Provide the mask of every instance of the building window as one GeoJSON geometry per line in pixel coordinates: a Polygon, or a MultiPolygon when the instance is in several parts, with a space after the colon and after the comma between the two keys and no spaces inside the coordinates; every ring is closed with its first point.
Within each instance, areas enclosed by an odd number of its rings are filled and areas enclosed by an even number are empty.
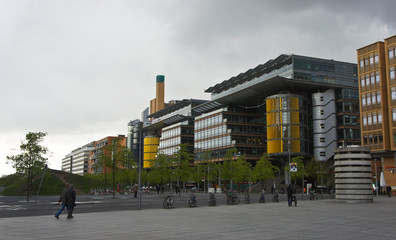
{"type": "Polygon", "coordinates": [[[363,126],[367,126],[367,117],[364,113],[362,117],[363,121],[363,126]]]}
{"type": "Polygon", "coordinates": [[[378,56],[379,55],[375,54],[374,59],[375,64],[378,64],[379,61],[378,56]]]}
{"type": "Polygon", "coordinates": [[[370,56],[369,61],[370,65],[373,65],[374,63],[374,57],[372,56],[370,56]]]}
{"type": "Polygon", "coordinates": [[[372,120],[374,126],[375,125],[377,124],[377,115],[374,111],[372,118],[373,118],[373,122],[372,120]]]}
{"type": "Polygon", "coordinates": [[[382,112],[378,112],[378,124],[382,124],[382,112]]]}
{"type": "Polygon", "coordinates": [[[371,85],[374,86],[375,84],[375,78],[374,73],[371,73],[370,77],[371,76],[370,80],[371,78],[371,85]]]}
{"type": "Polygon", "coordinates": [[[376,99],[375,92],[373,92],[372,95],[371,99],[372,97],[372,104],[375,105],[376,103],[376,99]]]}
{"type": "Polygon", "coordinates": [[[381,102],[381,95],[380,91],[377,91],[377,103],[380,104],[381,102]]]}
{"type": "Polygon", "coordinates": [[[319,110],[320,115],[324,115],[324,110],[319,110]]]}
{"type": "Polygon", "coordinates": [[[393,59],[394,55],[393,48],[391,47],[388,49],[389,57],[390,60],[393,59]]]}
{"type": "Polygon", "coordinates": [[[365,87],[365,80],[364,76],[361,76],[361,87],[365,87]]]}
{"type": "Polygon", "coordinates": [[[368,113],[368,125],[371,126],[372,124],[372,118],[371,113],[368,113]]]}
{"type": "Polygon", "coordinates": [[[362,96],[362,106],[365,107],[366,105],[366,97],[364,93],[362,96]]]}
{"type": "Polygon", "coordinates": [[[393,108],[392,111],[392,119],[394,123],[396,120],[396,108],[393,108]]]}
{"type": "Polygon", "coordinates": [[[320,101],[323,101],[324,100],[323,96],[320,96],[320,101]]]}
{"type": "Polygon", "coordinates": [[[367,96],[367,104],[368,106],[371,105],[371,99],[370,95],[372,94],[369,93],[365,96],[367,96]]]}
{"type": "Polygon", "coordinates": [[[320,142],[325,142],[325,138],[320,138],[320,142]]]}
{"type": "Polygon", "coordinates": [[[320,152],[320,156],[326,156],[325,153],[326,152],[320,152]]]}
{"type": "Polygon", "coordinates": [[[360,68],[362,69],[364,66],[364,61],[362,57],[360,60],[360,68]]]}
{"type": "Polygon", "coordinates": [[[380,84],[380,76],[379,72],[376,72],[375,79],[376,77],[376,84],[380,84]]]}
{"type": "Polygon", "coordinates": [[[390,70],[390,79],[393,80],[395,79],[395,74],[394,67],[391,67],[390,70]]]}
{"type": "Polygon", "coordinates": [[[391,90],[391,98],[392,100],[396,100],[396,87],[392,87],[391,90]]]}
{"type": "Polygon", "coordinates": [[[366,80],[366,85],[367,87],[370,86],[370,79],[368,73],[365,78],[366,80]]]}
{"type": "Polygon", "coordinates": [[[325,129],[324,124],[320,124],[319,127],[320,129],[324,129],[324,127],[325,129]]]}

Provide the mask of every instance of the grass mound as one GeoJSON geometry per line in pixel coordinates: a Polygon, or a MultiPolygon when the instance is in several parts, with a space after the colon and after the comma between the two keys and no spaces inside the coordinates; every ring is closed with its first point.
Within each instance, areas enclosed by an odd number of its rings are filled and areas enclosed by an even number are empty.
{"type": "MultiPolygon", "coordinates": [[[[91,188],[95,188],[101,186],[102,182],[92,177],[85,176],[81,176],[50,169],[47,169],[42,182],[39,195],[44,196],[59,195],[65,187],[65,183],[70,183],[74,185],[76,190],[82,191],[80,192],[87,194],[91,188]]],[[[27,194],[27,180],[26,176],[19,174],[13,174],[0,178],[0,186],[6,187],[1,193],[1,195],[8,196],[22,196],[27,194]]],[[[32,191],[31,193],[33,196],[37,194],[40,183],[42,177],[42,173],[41,173],[34,176],[33,179],[32,191]]]]}

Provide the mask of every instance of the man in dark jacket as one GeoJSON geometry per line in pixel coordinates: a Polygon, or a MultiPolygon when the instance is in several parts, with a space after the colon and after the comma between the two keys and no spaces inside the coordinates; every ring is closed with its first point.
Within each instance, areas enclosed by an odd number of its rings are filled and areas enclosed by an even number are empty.
{"type": "Polygon", "coordinates": [[[77,205],[75,204],[76,198],[76,193],[74,189],[73,185],[70,184],[68,190],[66,194],[67,203],[68,219],[73,218],[73,215],[72,215],[74,208],[77,205]]]}
{"type": "Polygon", "coordinates": [[[292,202],[293,190],[291,185],[289,184],[287,188],[288,205],[288,206],[292,206],[292,202]]]}
{"type": "Polygon", "coordinates": [[[58,204],[62,203],[62,205],[58,212],[55,214],[55,218],[59,219],[59,216],[67,206],[68,202],[67,201],[67,194],[69,186],[69,184],[66,184],[66,186],[64,190],[63,190],[59,200],[58,203],[58,204]]]}

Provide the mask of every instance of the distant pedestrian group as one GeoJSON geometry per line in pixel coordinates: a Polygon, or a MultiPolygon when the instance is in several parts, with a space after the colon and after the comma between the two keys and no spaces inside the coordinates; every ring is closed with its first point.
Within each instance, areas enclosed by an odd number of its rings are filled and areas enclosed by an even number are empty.
{"type": "Polygon", "coordinates": [[[68,214],[67,218],[69,219],[73,218],[73,215],[72,215],[74,208],[77,205],[75,204],[76,198],[76,194],[73,185],[69,184],[66,184],[66,186],[62,193],[58,202],[58,204],[61,204],[61,207],[55,215],[55,218],[59,219],[59,215],[60,215],[66,207],[68,214]]]}

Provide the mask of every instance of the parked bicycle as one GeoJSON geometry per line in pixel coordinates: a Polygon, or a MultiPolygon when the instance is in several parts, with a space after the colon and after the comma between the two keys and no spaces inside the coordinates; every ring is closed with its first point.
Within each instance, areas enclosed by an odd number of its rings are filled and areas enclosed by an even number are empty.
{"type": "Polygon", "coordinates": [[[194,193],[193,193],[189,195],[188,206],[191,207],[197,207],[197,202],[196,197],[194,193]]]}
{"type": "Polygon", "coordinates": [[[312,200],[317,200],[318,199],[315,191],[313,190],[311,190],[309,194],[309,199],[312,200]]]}
{"type": "Polygon", "coordinates": [[[264,190],[262,190],[260,195],[259,202],[260,203],[265,203],[265,197],[264,190]]]}
{"type": "Polygon", "coordinates": [[[214,194],[212,193],[210,193],[209,198],[208,205],[211,206],[216,206],[216,199],[214,194]]]}
{"type": "Polygon", "coordinates": [[[275,190],[272,198],[272,202],[279,202],[279,194],[277,190],[275,190]]]}
{"type": "Polygon", "coordinates": [[[227,195],[227,205],[238,205],[240,202],[239,197],[236,193],[228,192],[227,195]]]}
{"type": "Polygon", "coordinates": [[[163,208],[174,208],[174,203],[173,194],[171,193],[169,194],[165,197],[165,198],[163,202],[163,208]]]}
{"type": "Polygon", "coordinates": [[[250,195],[248,192],[245,194],[245,198],[244,203],[246,204],[250,204],[250,195]]]}

